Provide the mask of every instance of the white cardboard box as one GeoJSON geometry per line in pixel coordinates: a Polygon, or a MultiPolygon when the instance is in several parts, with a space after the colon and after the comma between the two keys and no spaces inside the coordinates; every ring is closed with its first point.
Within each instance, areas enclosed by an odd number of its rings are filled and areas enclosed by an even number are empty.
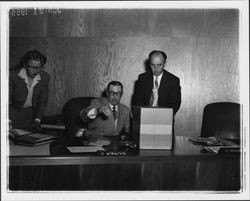
{"type": "Polygon", "coordinates": [[[137,143],[140,149],[172,149],[173,127],[173,109],[169,108],[153,107],[145,107],[133,106],[133,120],[132,129],[133,135],[137,136],[137,143]]]}

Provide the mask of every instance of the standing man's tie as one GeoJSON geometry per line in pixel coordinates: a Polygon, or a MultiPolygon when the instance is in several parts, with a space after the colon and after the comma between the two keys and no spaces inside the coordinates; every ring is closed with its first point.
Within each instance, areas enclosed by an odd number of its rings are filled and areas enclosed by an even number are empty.
{"type": "Polygon", "coordinates": [[[155,107],[159,106],[158,105],[158,89],[159,85],[158,80],[158,76],[156,76],[156,78],[154,82],[154,85],[150,99],[150,104],[148,105],[155,107]]]}
{"type": "Polygon", "coordinates": [[[158,76],[156,76],[155,83],[155,87],[158,91],[158,76]]]}

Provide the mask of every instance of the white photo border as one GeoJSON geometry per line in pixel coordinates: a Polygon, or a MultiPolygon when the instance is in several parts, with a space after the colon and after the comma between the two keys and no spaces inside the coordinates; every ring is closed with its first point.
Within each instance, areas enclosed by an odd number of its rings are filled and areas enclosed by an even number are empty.
{"type": "Polygon", "coordinates": [[[68,2],[64,1],[60,2],[34,2],[30,1],[26,2],[4,2],[0,3],[1,7],[1,146],[1,192],[2,200],[90,200],[117,200],[121,199],[132,200],[187,200],[187,198],[191,200],[239,200],[249,199],[249,6],[247,0],[237,0],[233,1],[148,1],[104,1],[68,2]],[[240,79],[240,102],[243,103],[243,124],[242,128],[244,141],[243,144],[243,153],[241,157],[243,164],[243,176],[243,192],[231,194],[223,193],[199,192],[160,192],[146,192],[89,192],[59,191],[27,192],[9,192],[7,188],[6,176],[8,171],[7,167],[8,161],[8,157],[7,134],[8,123],[6,118],[8,106],[8,79],[9,37],[9,25],[8,12],[10,8],[49,8],[72,9],[78,9],[82,8],[87,9],[118,9],[133,9],[137,8],[142,9],[164,8],[168,9],[173,8],[198,9],[202,8],[209,9],[215,9],[234,8],[239,9],[239,57],[240,79]]]}

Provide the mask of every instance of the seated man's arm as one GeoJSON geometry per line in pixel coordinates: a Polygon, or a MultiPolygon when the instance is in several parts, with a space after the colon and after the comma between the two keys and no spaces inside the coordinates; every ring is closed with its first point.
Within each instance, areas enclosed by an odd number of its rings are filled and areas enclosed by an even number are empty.
{"type": "Polygon", "coordinates": [[[93,99],[88,107],[85,108],[80,111],[80,119],[81,117],[82,121],[87,122],[92,119],[96,118],[98,111],[97,111],[99,107],[100,104],[99,103],[97,99],[93,99]]]}
{"type": "Polygon", "coordinates": [[[112,113],[110,109],[103,103],[101,99],[94,99],[93,101],[92,99],[90,106],[80,111],[80,116],[82,120],[82,121],[87,122],[92,119],[95,119],[98,115],[102,113],[103,114],[107,117],[111,115],[112,113]]]}

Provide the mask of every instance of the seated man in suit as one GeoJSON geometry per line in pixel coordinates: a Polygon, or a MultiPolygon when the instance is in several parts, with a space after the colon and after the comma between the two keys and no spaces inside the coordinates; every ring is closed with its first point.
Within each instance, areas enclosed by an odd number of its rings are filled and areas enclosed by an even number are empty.
{"type": "Polygon", "coordinates": [[[181,91],[180,82],[179,78],[164,69],[166,63],[167,55],[163,51],[155,50],[149,54],[149,64],[152,71],[140,74],[136,83],[133,98],[132,105],[142,106],[165,107],[169,108],[173,108],[174,115],[180,107],[181,103],[181,91]]]}
{"type": "Polygon", "coordinates": [[[102,97],[92,100],[90,105],[82,110],[81,109],[80,116],[83,122],[89,122],[89,129],[97,129],[97,131],[100,135],[109,136],[113,136],[126,135],[129,133],[130,125],[130,112],[128,107],[120,103],[120,101],[123,91],[123,86],[120,82],[116,81],[111,81],[108,85],[106,91],[107,97],[102,97]]]}
{"type": "Polygon", "coordinates": [[[45,111],[48,102],[49,84],[50,77],[49,74],[42,70],[47,60],[43,54],[38,51],[34,50],[29,50],[20,60],[20,67],[10,72],[9,79],[9,112],[10,128],[21,128],[23,129],[38,128],[45,111]]]}

